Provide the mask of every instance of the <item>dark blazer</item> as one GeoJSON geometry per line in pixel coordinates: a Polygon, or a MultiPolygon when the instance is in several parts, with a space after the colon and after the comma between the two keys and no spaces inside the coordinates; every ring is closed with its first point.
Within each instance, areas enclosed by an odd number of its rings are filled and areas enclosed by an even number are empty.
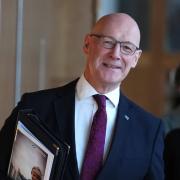
{"type": "Polygon", "coordinates": [[[179,180],[180,178],[180,128],[172,130],[168,133],[165,139],[165,147],[164,154],[165,164],[165,168],[166,180],[179,180]]]}
{"type": "MultiPolygon", "coordinates": [[[[143,110],[131,101],[129,100],[121,93],[116,122],[111,148],[103,167],[97,179],[98,180],[163,180],[164,176],[163,157],[162,157],[164,137],[162,122],[143,110]]],[[[42,124],[48,128],[50,132],[54,134],[59,139],[69,144],[71,148],[64,176],[64,180],[79,180],[79,175],[76,156],[75,143],[75,130],[74,125],[75,103],[75,87],[77,80],[76,80],[63,87],[31,93],[25,94],[22,98],[18,105],[13,111],[9,118],[6,121],[0,133],[0,168],[1,176],[6,173],[10,156],[12,146],[14,129],[18,111],[22,109],[33,109],[39,117],[42,124]]]]}

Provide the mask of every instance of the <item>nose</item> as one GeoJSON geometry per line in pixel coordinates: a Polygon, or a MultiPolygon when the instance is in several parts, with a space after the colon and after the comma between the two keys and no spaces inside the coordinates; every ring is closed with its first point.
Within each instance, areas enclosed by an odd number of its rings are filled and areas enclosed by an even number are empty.
{"type": "Polygon", "coordinates": [[[120,44],[117,43],[114,47],[114,48],[111,49],[110,55],[113,60],[120,60],[121,53],[120,52],[120,44]]]}

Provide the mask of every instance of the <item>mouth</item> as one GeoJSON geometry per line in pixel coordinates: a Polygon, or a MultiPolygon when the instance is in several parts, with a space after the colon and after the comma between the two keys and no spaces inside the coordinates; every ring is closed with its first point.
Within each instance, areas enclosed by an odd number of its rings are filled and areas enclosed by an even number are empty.
{"type": "Polygon", "coordinates": [[[119,66],[111,64],[103,63],[104,66],[108,68],[115,69],[121,69],[121,66],[119,66]]]}

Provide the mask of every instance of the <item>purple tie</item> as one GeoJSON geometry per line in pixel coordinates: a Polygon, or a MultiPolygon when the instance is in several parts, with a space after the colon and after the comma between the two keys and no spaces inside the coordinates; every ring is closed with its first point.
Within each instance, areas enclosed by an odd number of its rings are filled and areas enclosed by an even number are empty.
{"type": "Polygon", "coordinates": [[[103,164],[104,145],[105,143],[106,125],[107,121],[106,106],[106,97],[103,95],[98,95],[98,94],[93,96],[97,103],[98,107],[98,109],[95,114],[93,120],[90,133],[89,140],[87,145],[81,172],[80,180],[95,180],[97,176],[100,171],[103,164]]]}

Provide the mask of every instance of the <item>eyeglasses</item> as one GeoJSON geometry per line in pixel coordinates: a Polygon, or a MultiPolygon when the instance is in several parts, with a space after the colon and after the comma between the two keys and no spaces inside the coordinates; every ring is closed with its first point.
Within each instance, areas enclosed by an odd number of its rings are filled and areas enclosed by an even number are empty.
{"type": "Polygon", "coordinates": [[[113,49],[116,45],[118,42],[120,45],[120,52],[125,55],[133,55],[137,50],[141,50],[140,49],[130,42],[122,42],[118,41],[112,37],[108,36],[101,35],[97,34],[90,34],[90,36],[92,36],[96,37],[100,39],[100,42],[104,48],[109,49],[113,49]]]}

